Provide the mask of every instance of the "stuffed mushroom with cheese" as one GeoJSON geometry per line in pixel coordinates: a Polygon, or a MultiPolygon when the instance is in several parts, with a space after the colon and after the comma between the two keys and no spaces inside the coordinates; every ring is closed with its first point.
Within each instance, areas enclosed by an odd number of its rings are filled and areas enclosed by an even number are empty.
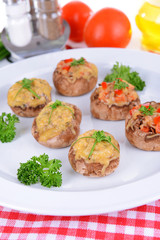
{"type": "Polygon", "coordinates": [[[134,90],[134,86],[121,79],[116,79],[115,81],[107,83],[106,82],[102,82],[99,87],[95,89],[90,98],[91,102],[90,106],[93,117],[104,120],[121,120],[125,119],[126,116],[130,109],[131,109],[135,106],[140,104],[140,100],[138,95],[136,91],[134,90]]]}
{"type": "Polygon", "coordinates": [[[59,62],[53,74],[53,82],[55,87],[60,94],[67,96],[77,96],[85,94],[91,91],[96,85],[98,76],[98,72],[97,68],[94,64],[89,62],[85,59],[82,56],[78,61],[74,58],[66,59],[59,62]]]}
{"type": "Polygon", "coordinates": [[[131,109],[126,118],[125,125],[125,130],[126,136],[129,142],[134,146],[140,149],[148,151],[160,151],[160,103],[157,103],[153,101],[149,102],[147,102],[141,105],[137,106],[132,109],[131,109]]]}
{"type": "Polygon", "coordinates": [[[41,144],[47,147],[54,148],[61,148],[69,146],[77,137],[79,133],[80,129],[81,118],[82,116],[80,109],[76,106],[72,104],[67,103],[56,100],[55,102],[51,102],[46,106],[43,109],[35,119],[34,119],[32,127],[32,134],[35,139],[41,144]]]}
{"type": "Polygon", "coordinates": [[[34,78],[30,79],[25,78],[22,80],[17,82],[13,85],[10,88],[8,92],[8,104],[14,113],[22,117],[33,117],[37,116],[39,112],[43,109],[43,107],[51,101],[51,87],[47,81],[46,80],[34,78]]]}
{"type": "Polygon", "coordinates": [[[77,140],[71,145],[68,156],[71,165],[74,170],[79,173],[85,176],[96,177],[100,177],[108,175],[111,173],[118,167],[119,163],[120,153],[120,149],[119,144],[112,135],[108,133],[103,131],[90,130],[79,136],[77,140]]]}

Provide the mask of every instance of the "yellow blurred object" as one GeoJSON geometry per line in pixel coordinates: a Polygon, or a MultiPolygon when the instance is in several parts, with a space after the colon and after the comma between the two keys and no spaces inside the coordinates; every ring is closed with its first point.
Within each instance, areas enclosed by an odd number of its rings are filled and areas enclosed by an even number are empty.
{"type": "Polygon", "coordinates": [[[143,4],[138,13],[136,16],[136,23],[138,27],[142,33],[141,44],[142,44],[142,48],[146,50],[151,51],[158,53],[160,53],[160,0],[148,0],[143,4]]]}

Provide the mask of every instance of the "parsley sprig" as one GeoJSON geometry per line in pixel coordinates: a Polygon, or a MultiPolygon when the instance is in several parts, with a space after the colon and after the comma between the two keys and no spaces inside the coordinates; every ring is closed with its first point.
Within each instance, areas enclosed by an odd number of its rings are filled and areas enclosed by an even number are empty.
{"type": "Polygon", "coordinates": [[[48,155],[44,153],[44,154],[39,156],[39,157],[34,156],[29,160],[25,163],[20,163],[20,167],[17,171],[17,177],[20,182],[26,185],[29,185],[34,184],[40,182],[42,186],[50,188],[51,187],[60,187],[62,183],[62,175],[60,171],[59,171],[62,165],[60,160],[56,159],[49,160],[49,156],[48,155]]]}
{"type": "Polygon", "coordinates": [[[25,78],[23,80],[18,82],[18,83],[22,85],[22,86],[18,91],[15,96],[15,98],[16,98],[20,91],[24,88],[31,92],[31,93],[39,99],[40,99],[40,97],[36,92],[31,89],[32,84],[34,80],[35,79],[30,80],[30,79],[25,78]]]}
{"type": "Polygon", "coordinates": [[[145,115],[147,116],[151,115],[149,116],[153,115],[154,111],[155,113],[155,108],[151,106],[152,105],[146,106],[142,105],[139,109],[140,112],[145,115]]]}
{"type": "Polygon", "coordinates": [[[140,78],[139,73],[138,73],[135,71],[131,72],[131,68],[128,66],[123,65],[121,64],[120,66],[119,62],[116,62],[111,70],[111,74],[109,74],[105,77],[104,81],[106,82],[110,82],[115,81],[116,78],[121,78],[125,80],[134,86],[135,86],[135,90],[137,90],[142,91],[145,86],[146,86],[144,81],[140,78]]]}
{"type": "Polygon", "coordinates": [[[95,141],[93,145],[89,154],[88,159],[90,158],[95,148],[96,144],[101,142],[102,141],[108,142],[109,143],[119,152],[118,148],[111,142],[111,138],[108,134],[108,136],[106,136],[103,130],[101,131],[95,131],[92,136],[88,136],[82,137],[76,140],[72,145],[73,146],[76,142],[80,140],[80,139],[89,138],[95,139],[95,141]]]}
{"type": "Polygon", "coordinates": [[[117,80],[116,78],[114,85],[114,89],[118,89],[119,90],[124,89],[130,86],[125,82],[118,78],[117,80]]]}
{"type": "Polygon", "coordinates": [[[85,64],[85,60],[82,56],[79,60],[74,59],[71,63],[70,66],[74,66],[81,65],[85,64]]]}
{"type": "Polygon", "coordinates": [[[49,122],[48,123],[52,122],[51,121],[51,117],[53,112],[56,108],[60,106],[65,108],[69,110],[72,114],[72,115],[74,119],[74,114],[71,108],[65,105],[64,106],[60,100],[56,100],[54,103],[49,105],[50,109],[51,107],[51,112],[49,118],[49,122]]]}
{"type": "Polygon", "coordinates": [[[15,114],[11,115],[11,113],[6,114],[6,113],[3,112],[1,116],[0,117],[0,141],[3,143],[7,142],[11,142],[14,138],[16,134],[16,133],[15,129],[16,131],[15,123],[18,123],[19,121],[19,119],[15,114]]]}

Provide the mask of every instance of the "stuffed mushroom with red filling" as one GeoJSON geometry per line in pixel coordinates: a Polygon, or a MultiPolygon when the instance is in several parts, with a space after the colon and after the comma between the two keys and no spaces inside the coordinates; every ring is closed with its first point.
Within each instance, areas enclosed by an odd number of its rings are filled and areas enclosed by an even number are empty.
{"type": "Polygon", "coordinates": [[[157,103],[153,101],[149,102],[147,102],[141,105],[137,106],[132,109],[131,109],[126,118],[125,125],[125,130],[126,136],[129,142],[134,146],[140,149],[148,151],[160,151],[160,103],[157,103]]]}
{"type": "Polygon", "coordinates": [[[58,63],[56,68],[53,74],[53,82],[56,89],[60,94],[67,96],[77,96],[85,94],[91,91],[96,85],[98,76],[98,72],[97,68],[94,64],[89,62],[85,59],[82,56],[80,59],[76,60],[75,58],[71,58],[63,60],[58,63]]]}
{"type": "Polygon", "coordinates": [[[140,100],[138,95],[136,91],[134,90],[134,86],[130,84],[124,80],[120,79],[116,79],[115,81],[107,83],[106,82],[102,82],[99,87],[95,89],[95,90],[92,94],[90,100],[91,100],[90,107],[93,117],[104,120],[121,120],[125,119],[126,116],[130,109],[131,109],[135,106],[140,104],[140,100]]]}

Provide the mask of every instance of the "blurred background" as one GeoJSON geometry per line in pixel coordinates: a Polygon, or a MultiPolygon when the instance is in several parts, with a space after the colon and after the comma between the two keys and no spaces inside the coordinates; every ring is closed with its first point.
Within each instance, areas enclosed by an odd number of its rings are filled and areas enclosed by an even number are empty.
{"type": "MultiPolygon", "coordinates": [[[[140,32],[136,25],[135,21],[135,17],[140,7],[143,3],[145,1],[141,0],[98,0],[80,0],[85,3],[95,12],[100,9],[106,7],[112,7],[120,10],[124,12],[128,17],[131,23],[132,27],[132,38],[128,46],[128,48],[132,48],[139,49],[140,47],[140,32]]],[[[0,33],[6,24],[5,7],[5,5],[2,0],[0,0],[0,33]]],[[[69,2],[71,2],[71,0],[59,0],[58,2],[60,6],[61,7],[62,7],[69,2]]]]}
{"type": "Polygon", "coordinates": [[[1,35],[0,44],[0,59],[9,58],[13,61],[45,53],[73,48],[92,47],[113,47],[134,49],[141,50],[145,50],[160,54],[160,0],[85,0],[78,1],[76,0],[0,0],[0,31],[1,35]]]}

